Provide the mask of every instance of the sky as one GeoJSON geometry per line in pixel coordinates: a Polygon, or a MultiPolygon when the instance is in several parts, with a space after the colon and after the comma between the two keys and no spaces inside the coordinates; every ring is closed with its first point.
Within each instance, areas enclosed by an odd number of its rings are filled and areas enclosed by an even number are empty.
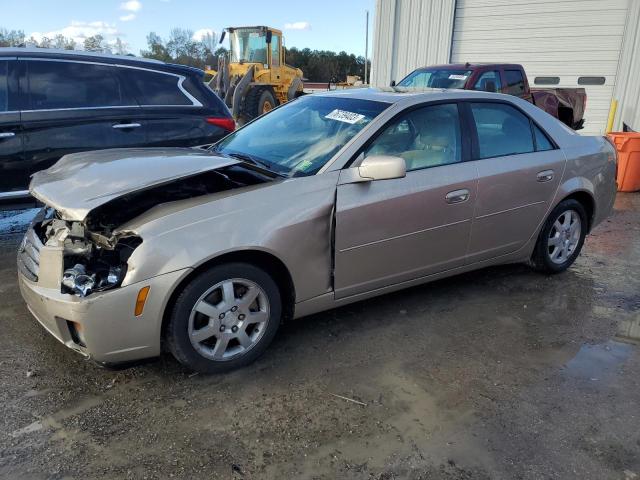
{"type": "Polygon", "coordinates": [[[287,47],[292,47],[344,51],[364,56],[365,46],[365,9],[370,11],[369,57],[371,53],[371,36],[375,6],[375,0],[323,0],[314,2],[286,0],[59,0],[0,0],[0,27],[9,30],[23,30],[28,37],[54,36],[58,33],[74,38],[81,45],[84,37],[100,33],[111,43],[118,37],[126,43],[129,51],[137,55],[141,49],[146,49],[146,35],[152,31],[166,39],[171,29],[177,27],[189,29],[198,34],[212,30],[218,34],[226,26],[265,25],[283,30],[287,47]]]}

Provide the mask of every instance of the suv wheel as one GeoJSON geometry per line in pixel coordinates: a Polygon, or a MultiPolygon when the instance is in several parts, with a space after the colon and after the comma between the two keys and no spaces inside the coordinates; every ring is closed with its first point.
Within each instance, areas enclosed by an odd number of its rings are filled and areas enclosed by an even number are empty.
{"type": "Polygon", "coordinates": [[[250,363],[263,353],[274,337],[279,327],[282,309],[280,293],[277,285],[267,273],[251,264],[232,263],[214,267],[195,277],[183,290],[178,297],[172,311],[167,330],[166,337],[169,349],[179,362],[195,370],[207,373],[228,371],[250,363]]]}
{"type": "Polygon", "coordinates": [[[557,273],[566,270],[575,260],[579,254],[585,240],[588,222],[586,212],[581,203],[575,200],[570,199],[562,202],[551,212],[538,238],[531,261],[537,270],[547,273],[557,273]]]}

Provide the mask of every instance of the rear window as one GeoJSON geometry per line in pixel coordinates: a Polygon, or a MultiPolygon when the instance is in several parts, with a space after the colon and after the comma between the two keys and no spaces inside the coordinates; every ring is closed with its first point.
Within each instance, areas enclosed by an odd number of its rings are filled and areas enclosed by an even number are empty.
{"type": "Polygon", "coordinates": [[[480,158],[486,158],[534,152],[534,145],[530,122],[529,118],[515,108],[505,104],[497,103],[472,103],[471,108],[475,122],[478,136],[480,158]]]}
{"type": "Polygon", "coordinates": [[[117,76],[114,67],[92,64],[83,62],[43,61],[27,61],[28,75],[28,94],[30,110],[51,109],[82,108],[117,106],[123,106],[128,104],[117,76]]]}
{"type": "Polygon", "coordinates": [[[0,61],[0,112],[4,112],[8,111],[8,83],[7,79],[8,75],[8,61],[0,61]]]}
{"type": "Polygon", "coordinates": [[[127,81],[135,87],[139,104],[145,106],[190,106],[194,104],[190,98],[182,91],[179,85],[183,77],[173,74],[137,69],[125,69],[123,72],[127,81]]]}
{"type": "Polygon", "coordinates": [[[544,132],[536,125],[533,125],[536,144],[536,151],[542,151],[553,150],[554,146],[544,132]]]}
{"type": "Polygon", "coordinates": [[[516,95],[520,94],[524,92],[524,78],[521,70],[505,70],[506,87],[505,92],[509,94],[516,95]]]}

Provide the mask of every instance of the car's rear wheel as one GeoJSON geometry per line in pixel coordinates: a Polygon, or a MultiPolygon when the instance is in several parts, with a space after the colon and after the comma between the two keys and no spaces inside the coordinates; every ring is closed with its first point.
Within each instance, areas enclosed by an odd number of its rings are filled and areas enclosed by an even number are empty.
{"type": "Polygon", "coordinates": [[[551,212],[538,238],[532,258],[532,262],[536,269],[548,273],[556,273],[564,271],[575,261],[581,250],[586,236],[588,223],[586,211],[580,202],[570,199],[562,202],[551,212]]]}
{"type": "Polygon", "coordinates": [[[206,373],[227,371],[248,364],[261,355],[273,339],[278,329],[282,310],[280,293],[277,284],[265,271],[252,265],[240,263],[231,263],[213,267],[194,278],[179,295],[173,307],[166,333],[166,338],[169,349],[178,361],[192,369],[206,373]]]}

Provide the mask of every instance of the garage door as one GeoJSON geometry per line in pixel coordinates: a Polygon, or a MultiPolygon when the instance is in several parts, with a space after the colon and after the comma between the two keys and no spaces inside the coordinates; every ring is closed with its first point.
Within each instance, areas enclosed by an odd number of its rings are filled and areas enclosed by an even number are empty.
{"type": "Polygon", "coordinates": [[[539,2],[531,0],[457,0],[451,58],[453,62],[510,62],[523,64],[532,87],[584,87],[588,95],[585,127],[581,134],[600,134],[604,132],[615,82],[629,0],[576,0],[539,2]]]}

